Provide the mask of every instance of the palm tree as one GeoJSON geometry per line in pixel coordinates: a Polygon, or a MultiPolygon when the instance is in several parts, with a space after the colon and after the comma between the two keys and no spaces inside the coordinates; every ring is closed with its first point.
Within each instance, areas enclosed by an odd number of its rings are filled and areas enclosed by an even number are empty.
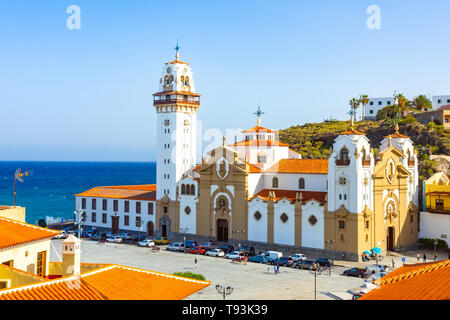
{"type": "Polygon", "coordinates": [[[352,98],[349,103],[353,111],[354,115],[354,120],[356,123],[356,110],[359,108],[360,104],[359,100],[355,98],[352,98]]]}
{"type": "Polygon", "coordinates": [[[405,112],[407,112],[410,105],[410,101],[402,94],[398,94],[394,96],[397,101],[397,103],[399,110],[402,114],[403,115],[405,115],[405,112]]]}
{"type": "Polygon", "coordinates": [[[427,110],[432,108],[432,102],[424,95],[419,95],[413,99],[412,104],[413,106],[414,104],[415,108],[421,111],[423,110],[427,111],[427,110]]]}
{"type": "Polygon", "coordinates": [[[368,95],[364,94],[361,94],[359,98],[359,102],[362,106],[362,120],[364,120],[365,112],[365,106],[369,104],[370,101],[368,95]]]}

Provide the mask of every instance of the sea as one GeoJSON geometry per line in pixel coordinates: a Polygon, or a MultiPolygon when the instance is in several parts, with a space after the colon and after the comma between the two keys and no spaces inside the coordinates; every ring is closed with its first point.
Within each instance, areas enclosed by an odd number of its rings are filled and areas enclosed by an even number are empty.
{"type": "Polygon", "coordinates": [[[23,182],[16,181],[16,205],[26,207],[26,222],[37,225],[40,219],[45,219],[48,224],[74,219],[75,201],[74,195],[97,186],[152,184],[156,183],[156,162],[27,162],[17,161],[11,162],[0,162],[0,205],[14,205],[14,175],[17,168],[22,171],[33,170],[33,175],[23,177],[23,182]]]}

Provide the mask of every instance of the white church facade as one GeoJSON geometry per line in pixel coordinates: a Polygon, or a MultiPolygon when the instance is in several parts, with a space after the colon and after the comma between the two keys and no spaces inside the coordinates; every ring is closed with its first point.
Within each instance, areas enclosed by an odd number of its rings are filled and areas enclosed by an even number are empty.
{"type": "MultiPolygon", "coordinates": [[[[198,165],[196,157],[197,111],[200,106],[200,96],[195,90],[193,74],[190,65],[179,60],[177,51],[176,59],[165,64],[160,78],[159,91],[154,94],[154,107],[157,113],[156,134],[158,144],[157,167],[157,183],[151,196],[147,195],[147,200],[154,203],[149,234],[178,239],[184,235],[199,240],[210,240],[246,244],[261,248],[279,247],[286,251],[331,250],[345,255],[347,259],[357,260],[362,252],[377,246],[384,250],[396,250],[414,243],[417,239],[418,225],[418,180],[417,157],[411,139],[399,133],[398,126],[394,133],[383,140],[377,153],[371,149],[368,138],[361,132],[354,129],[351,122],[349,130],[341,133],[334,139],[332,155],[329,159],[304,159],[288,145],[277,140],[277,132],[261,126],[261,113],[258,108],[257,126],[242,132],[243,140],[230,144],[223,140],[222,146],[209,151],[198,165]]],[[[81,201],[85,194],[76,195],[77,201],[81,201]]]]}

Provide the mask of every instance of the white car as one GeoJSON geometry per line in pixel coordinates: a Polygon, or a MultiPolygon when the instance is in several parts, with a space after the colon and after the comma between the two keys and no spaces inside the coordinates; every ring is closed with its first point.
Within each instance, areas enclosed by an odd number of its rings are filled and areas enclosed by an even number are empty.
{"type": "Polygon", "coordinates": [[[124,239],[129,240],[133,239],[132,238],[132,234],[130,233],[121,233],[119,236],[124,239]]]}
{"type": "Polygon", "coordinates": [[[138,243],[139,246],[144,247],[150,247],[155,246],[155,244],[153,240],[147,239],[145,239],[139,242],[138,243]]]}
{"type": "Polygon", "coordinates": [[[205,255],[217,257],[223,257],[225,254],[223,250],[219,249],[214,249],[207,251],[205,254],[205,255]]]}
{"type": "Polygon", "coordinates": [[[291,259],[292,258],[294,262],[299,262],[303,260],[306,260],[306,256],[303,254],[298,253],[296,254],[291,255],[291,259]]]}
{"type": "Polygon", "coordinates": [[[182,252],[184,249],[184,245],[185,244],[177,242],[179,243],[173,243],[169,245],[166,249],[166,250],[171,251],[178,252],[182,252]]]}
{"type": "Polygon", "coordinates": [[[68,236],[64,230],[59,234],[54,236],[52,239],[66,239],[68,236]]]}
{"type": "Polygon", "coordinates": [[[118,243],[122,242],[123,239],[121,237],[113,235],[109,236],[106,240],[108,242],[114,243],[118,243]]]}
{"type": "Polygon", "coordinates": [[[385,272],[388,271],[388,267],[386,266],[374,264],[365,268],[366,274],[373,274],[381,272],[385,272]]]}
{"type": "Polygon", "coordinates": [[[231,252],[225,255],[225,258],[230,259],[239,258],[241,256],[239,251],[235,251],[231,252]]]}

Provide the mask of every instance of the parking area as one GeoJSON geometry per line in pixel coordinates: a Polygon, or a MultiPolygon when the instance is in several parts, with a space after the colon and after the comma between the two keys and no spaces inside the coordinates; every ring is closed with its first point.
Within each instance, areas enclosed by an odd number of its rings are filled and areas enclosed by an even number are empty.
{"type": "MultiPolygon", "coordinates": [[[[150,248],[139,247],[135,244],[115,243],[100,243],[90,240],[82,240],[82,255],[81,261],[85,263],[105,263],[118,264],[166,273],[183,272],[189,271],[199,273],[205,276],[207,280],[212,281],[211,286],[189,297],[190,300],[210,300],[221,299],[215,288],[217,284],[233,287],[233,293],[226,299],[259,300],[272,300],[276,299],[285,300],[314,300],[315,275],[309,271],[286,267],[280,267],[280,274],[274,275],[273,266],[255,263],[242,264],[220,257],[220,258],[166,251],[165,246],[161,246],[161,251],[154,251],[150,248]],[[194,263],[196,257],[198,267],[196,271],[194,263]]],[[[330,275],[327,270],[316,277],[317,299],[324,300],[334,300],[332,293],[344,293],[348,290],[362,285],[364,280],[356,277],[347,277],[342,275],[347,266],[334,266],[330,275]]],[[[51,261],[61,261],[61,240],[52,240],[51,261]]]]}

